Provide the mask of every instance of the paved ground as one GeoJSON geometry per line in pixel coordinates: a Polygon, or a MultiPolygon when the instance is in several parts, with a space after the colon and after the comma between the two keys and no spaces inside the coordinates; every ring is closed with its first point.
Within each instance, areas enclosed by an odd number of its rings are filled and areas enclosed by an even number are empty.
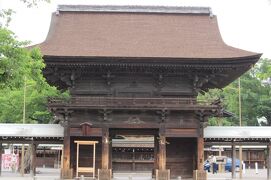
{"type": "MultiPolygon", "coordinates": [[[[245,174],[243,174],[243,176],[242,180],[266,180],[267,178],[267,170],[265,169],[261,169],[257,170],[259,171],[257,175],[255,169],[248,169],[250,170],[246,170],[245,174]]],[[[208,173],[208,180],[231,180],[231,173],[227,172],[228,173],[222,173],[214,174],[208,173]]],[[[239,179],[239,172],[236,172],[236,179],[239,179]]]]}
{"type": "MultiPolygon", "coordinates": [[[[18,173],[6,172],[2,172],[2,174],[0,178],[0,180],[59,180],[60,178],[60,171],[59,169],[47,168],[37,168],[37,175],[34,177],[30,177],[32,176],[28,174],[23,177],[18,173]]],[[[265,169],[260,169],[258,174],[257,175],[254,169],[249,169],[251,170],[246,170],[246,172],[243,176],[242,180],[266,180],[267,178],[267,170],[265,169]]],[[[231,173],[227,172],[228,173],[218,173],[216,174],[208,173],[208,180],[231,180],[231,173]]],[[[132,172],[131,175],[125,177],[125,176],[118,175],[118,178],[114,178],[114,180],[151,180],[151,179],[148,174],[144,177],[142,176],[134,175],[132,172]]],[[[236,175],[237,175],[236,179],[239,179],[239,174],[237,171],[236,175]]],[[[86,178],[83,180],[88,180],[92,178],[90,178],[86,178]]],[[[183,180],[185,179],[180,179],[183,180]]]]}
{"type": "Polygon", "coordinates": [[[24,177],[21,176],[20,173],[8,172],[2,172],[0,179],[1,180],[34,180],[32,179],[39,180],[59,180],[60,178],[60,169],[48,168],[37,168],[37,173],[35,177],[33,177],[29,174],[24,175],[24,177]]]}

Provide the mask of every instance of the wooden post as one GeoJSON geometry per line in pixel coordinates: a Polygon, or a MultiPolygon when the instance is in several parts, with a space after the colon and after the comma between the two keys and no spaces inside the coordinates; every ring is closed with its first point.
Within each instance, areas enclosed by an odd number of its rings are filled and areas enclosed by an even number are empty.
{"type": "Polygon", "coordinates": [[[204,119],[207,118],[202,115],[200,118],[200,122],[198,131],[199,133],[199,135],[196,140],[197,140],[197,148],[196,152],[197,156],[197,164],[196,162],[197,169],[193,171],[193,179],[200,180],[206,180],[207,178],[207,174],[205,170],[204,172],[204,137],[203,139],[204,135],[203,134],[204,122],[208,121],[204,119]]]}
{"type": "Polygon", "coordinates": [[[154,135],[154,167],[153,176],[155,176],[155,169],[156,169],[160,168],[158,167],[159,159],[159,154],[158,150],[159,146],[159,139],[157,138],[160,138],[156,135],[154,135]]]}
{"type": "Polygon", "coordinates": [[[79,161],[79,151],[80,153],[79,146],[80,148],[79,143],[77,143],[77,147],[76,150],[77,148],[76,157],[76,177],[78,177],[78,173],[79,161]]]}
{"type": "Polygon", "coordinates": [[[132,153],[132,171],[135,171],[136,170],[135,163],[135,148],[133,148],[132,153]]]}
{"type": "MultiPolygon", "coordinates": [[[[109,161],[110,156],[109,152],[111,148],[110,146],[110,142],[109,131],[108,127],[103,127],[102,132],[102,170],[101,168],[98,172],[98,179],[101,180],[110,180],[111,178],[111,170],[109,168],[109,161]]],[[[111,165],[111,162],[110,163],[111,165]]]]}
{"type": "Polygon", "coordinates": [[[60,165],[62,171],[63,167],[63,156],[64,146],[62,146],[61,151],[61,167],[60,165]]]}
{"type": "Polygon", "coordinates": [[[159,130],[159,139],[160,137],[159,142],[159,166],[158,164],[159,170],[166,170],[166,141],[165,132],[165,128],[163,125],[159,130]]]}
{"type": "Polygon", "coordinates": [[[76,161],[77,159],[76,164],[76,177],[78,177],[78,173],[80,172],[87,173],[91,173],[93,174],[93,178],[95,178],[95,166],[96,150],[96,143],[98,143],[98,141],[74,141],[77,145],[77,150],[76,161]],[[93,166],[91,167],[80,167],[79,164],[80,148],[79,150],[80,146],[81,145],[92,145],[93,147],[93,166]]]}
{"type": "Polygon", "coordinates": [[[202,137],[198,137],[197,140],[197,170],[202,171],[204,170],[204,138],[202,137]]]}
{"type": "Polygon", "coordinates": [[[239,179],[242,179],[243,171],[243,164],[242,166],[243,156],[242,158],[243,154],[242,150],[243,152],[242,147],[240,143],[239,148],[239,162],[240,160],[239,169],[239,179]]]}
{"type": "MultiPolygon", "coordinates": [[[[109,169],[112,169],[112,143],[109,143],[109,169]]],[[[112,138],[110,136],[110,142],[112,142],[112,138]]]]}
{"type": "Polygon", "coordinates": [[[1,177],[1,173],[2,169],[1,170],[2,164],[2,143],[0,143],[0,175],[1,177]]]}
{"type": "Polygon", "coordinates": [[[159,155],[158,170],[156,170],[156,180],[170,180],[170,171],[166,169],[166,140],[165,127],[165,123],[161,124],[159,131],[159,155]]]}
{"type": "Polygon", "coordinates": [[[70,128],[69,121],[65,121],[67,122],[63,122],[67,124],[64,126],[64,140],[63,145],[64,143],[63,160],[63,165],[62,174],[62,178],[65,179],[65,178],[68,179],[72,178],[72,171],[70,167],[70,128]]]}
{"type": "Polygon", "coordinates": [[[46,151],[44,146],[43,148],[43,168],[47,167],[46,166],[45,163],[46,165],[46,151]]]}
{"type": "Polygon", "coordinates": [[[32,148],[31,147],[32,151],[32,155],[31,153],[32,158],[31,167],[31,171],[33,178],[36,174],[36,151],[37,145],[34,143],[31,144],[32,148]]]}
{"type": "Polygon", "coordinates": [[[267,146],[267,159],[266,157],[267,161],[267,178],[268,180],[271,179],[270,174],[271,176],[271,151],[270,153],[271,149],[271,144],[270,142],[267,146]]]}
{"type": "Polygon", "coordinates": [[[235,167],[236,165],[236,150],[235,143],[233,140],[232,145],[232,179],[235,179],[236,177],[235,167]]]}
{"type": "Polygon", "coordinates": [[[93,148],[93,178],[95,178],[95,172],[96,168],[95,163],[96,165],[95,161],[96,163],[96,143],[94,143],[93,148]]]}
{"type": "Polygon", "coordinates": [[[109,129],[107,128],[103,128],[102,133],[103,133],[102,140],[102,169],[109,169],[109,142],[110,144],[109,139],[109,129]]]}
{"type": "Polygon", "coordinates": [[[21,149],[21,164],[20,162],[21,167],[20,170],[21,176],[24,176],[25,171],[24,162],[25,156],[24,158],[25,154],[25,148],[24,144],[22,144],[21,149]]]}

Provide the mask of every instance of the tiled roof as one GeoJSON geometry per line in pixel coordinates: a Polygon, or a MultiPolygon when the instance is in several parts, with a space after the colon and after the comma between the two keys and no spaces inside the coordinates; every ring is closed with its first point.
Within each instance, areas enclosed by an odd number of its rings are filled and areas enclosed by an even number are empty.
{"type": "Polygon", "coordinates": [[[225,44],[222,39],[219,30],[216,16],[213,16],[209,8],[197,7],[176,7],[124,6],[60,6],[57,12],[53,13],[50,29],[46,41],[38,45],[45,56],[96,57],[114,57],[137,58],[173,58],[188,59],[192,60],[197,59],[224,59],[254,57],[259,58],[260,54],[255,53],[231,47],[225,44]]]}

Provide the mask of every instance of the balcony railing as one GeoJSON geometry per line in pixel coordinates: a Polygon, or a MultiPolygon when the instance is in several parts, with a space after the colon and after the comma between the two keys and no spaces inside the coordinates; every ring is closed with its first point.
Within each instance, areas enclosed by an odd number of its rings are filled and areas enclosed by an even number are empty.
{"type": "Polygon", "coordinates": [[[138,98],[116,97],[73,97],[68,100],[53,98],[49,99],[49,107],[67,107],[80,108],[99,109],[103,108],[116,109],[164,109],[162,108],[171,109],[195,109],[207,108],[214,109],[218,108],[218,105],[211,104],[210,102],[198,101],[193,98],[138,98]]]}

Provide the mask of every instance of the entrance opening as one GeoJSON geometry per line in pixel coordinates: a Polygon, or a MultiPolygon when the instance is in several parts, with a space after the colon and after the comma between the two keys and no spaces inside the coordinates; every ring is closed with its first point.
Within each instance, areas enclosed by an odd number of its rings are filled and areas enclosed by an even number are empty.
{"type": "Polygon", "coordinates": [[[133,172],[140,171],[144,172],[149,171],[150,173],[153,169],[154,165],[154,136],[134,136],[128,135],[130,136],[121,136],[121,138],[112,140],[112,163],[114,172],[118,172],[133,171],[133,172]]]}
{"type": "Polygon", "coordinates": [[[156,135],[153,131],[145,133],[138,130],[134,135],[132,130],[128,135],[121,131],[118,131],[112,135],[112,155],[111,157],[114,176],[118,174],[125,173],[135,173],[139,174],[142,173],[147,176],[151,176],[155,168],[156,160],[157,147],[155,147],[155,139],[156,135]]]}

